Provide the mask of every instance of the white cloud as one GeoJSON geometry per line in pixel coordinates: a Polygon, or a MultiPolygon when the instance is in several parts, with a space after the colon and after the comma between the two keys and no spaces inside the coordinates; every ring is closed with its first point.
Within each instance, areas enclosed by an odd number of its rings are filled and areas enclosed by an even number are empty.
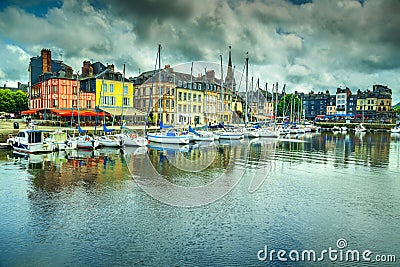
{"type": "Polygon", "coordinates": [[[52,48],[54,58],[59,58],[62,53],[64,62],[79,70],[83,60],[91,60],[114,64],[118,70],[122,70],[123,63],[127,64],[127,76],[137,75],[139,70],[143,71],[153,69],[158,43],[163,44],[162,57],[163,63],[172,65],[199,60],[219,62],[219,54],[223,54],[225,63],[227,62],[228,46],[232,45],[233,63],[238,71],[242,70],[245,58],[245,52],[249,51],[251,75],[261,79],[261,84],[279,82],[281,88],[286,82],[288,90],[319,90],[332,89],[345,84],[356,89],[364,89],[375,83],[389,84],[397,93],[400,53],[400,37],[396,34],[400,19],[400,1],[383,0],[365,1],[362,6],[359,1],[346,0],[338,1],[316,1],[302,5],[295,5],[287,1],[236,1],[216,0],[194,1],[121,1],[110,3],[104,0],[93,2],[87,1],[65,0],[61,6],[49,8],[45,16],[36,16],[20,8],[10,7],[0,11],[0,33],[2,37],[0,44],[0,74],[4,72],[3,79],[27,81],[29,57],[39,54],[42,48],[52,48]]]}

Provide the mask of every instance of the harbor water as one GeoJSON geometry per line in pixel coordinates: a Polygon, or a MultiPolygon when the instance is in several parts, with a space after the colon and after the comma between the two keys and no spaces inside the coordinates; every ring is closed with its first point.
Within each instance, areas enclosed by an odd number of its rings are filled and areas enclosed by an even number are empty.
{"type": "Polygon", "coordinates": [[[376,263],[376,266],[397,266],[400,255],[400,135],[385,133],[338,134],[328,133],[315,133],[279,139],[256,139],[249,141],[220,142],[214,145],[202,144],[184,148],[175,146],[117,149],[103,149],[95,151],[74,151],[58,152],[42,155],[18,156],[9,151],[0,151],[0,266],[311,266],[372,266],[361,255],[366,250],[371,251],[367,258],[377,262],[377,255],[386,260],[396,257],[396,262],[376,263]],[[347,249],[361,251],[358,262],[345,259],[347,249]],[[316,259],[302,259],[301,253],[310,250],[316,251],[316,259]],[[322,250],[337,249],[337,258],[329,258],[322,250]],[[279,259],[277,253],[282,249],[287,253],[279,259]]]}

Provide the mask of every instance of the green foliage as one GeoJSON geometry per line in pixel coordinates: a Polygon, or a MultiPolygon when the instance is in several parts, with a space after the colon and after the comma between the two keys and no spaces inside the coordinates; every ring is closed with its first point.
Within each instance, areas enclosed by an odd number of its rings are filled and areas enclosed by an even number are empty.
{"type": "Polygon", "coordinates": [[[393,108],[393,112],[397,114],[399,114],[400,112],[400,106],[396,106],[393,108]]]}
{"type": "Polygon", "coordinates": [[[8,89],[4,89],[6,90],[0,90],[0,111],[1,111],[9,113],[14,113],[29,109],[28,108],[28,98],[27,94],[19,90],[15,92],[12,91],[8,89]]]}
{"type": "Polygon", "coordinates": [[[290,116],[291,111],[293,111],[293,113],[297,113],[300,108],[301,102],[300,104],[300,100],[296,95],[292,94],[288,94],[286,95],[280,99],[280,101],[278,105],[278,116],[284,116],[282,115],[289,116],[290,116]]]}

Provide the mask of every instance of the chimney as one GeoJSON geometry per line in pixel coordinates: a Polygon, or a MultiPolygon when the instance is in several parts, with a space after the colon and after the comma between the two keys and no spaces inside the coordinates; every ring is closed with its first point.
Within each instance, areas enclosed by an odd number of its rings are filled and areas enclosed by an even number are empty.
{"type": "Polygon", "coordinates": [[[48,49],[43,49],[41,50],[42,64],[42,72],[45,73],[51,73],[51,51],[48,49]]]}
{"type": "Polygon", "coordinates": [[[107,68],[110,69],[113,73],[114,71],[114,65],[112,64],[110,65],[108,65],[107,68]]]}
{"type": "Polygon", "coordinates": [[[89,77],[93,77],[93,67],[91,64],[89,67],[89,77]]]}
{"type": "Polygon", "coordinates": [[[85,77],[89,75],[90,63],[90,61],[85,61],[83,62],[82,73],[82,77],[85,77]]]}

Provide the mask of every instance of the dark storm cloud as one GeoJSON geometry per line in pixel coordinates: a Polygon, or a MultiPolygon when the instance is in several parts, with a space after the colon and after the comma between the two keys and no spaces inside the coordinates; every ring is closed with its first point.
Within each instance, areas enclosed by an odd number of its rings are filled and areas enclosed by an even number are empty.
{"type": "MultiPolygon", "coordinates": [[[[330,1],[326,0],[311,1],[305,0],[269,0],[237,1],[215,0],[189,1],[184,0],[170,1],[147,0],[143,1],[65,0],[59,4],[38,4],[28,7],[24,4],[0,4],[0,33],[3,37],[1,46],[12,45],[0,52],[1,58],[9,56],[4,51],[11,49],[18,55],[37,55],[43,47],[51,48],[58,54],[63,54],[64,60],[74,68],[79,68],[83,60],[90,59],[107,63],[114,63],[119,70],[125,62],[128,71],[136,75],[139,69],[148,70],[153,68],[158,44],[162,44],[162,63],[172,65],[195,60],[219,62],[219,55],[223,54],[223,63],[227,63],[228,46],[232,45],[233,64],[241,71],[247,50],[250,58],[251,75],[271,84],[277,80],[281,84],[288,83],[287,88],[307,89],[318,87],[334,88],[345,82],[363,88],[375,82],[398,84],[400,36],[397,28],[400,23],[400,1],[394,0],[355,1],[349,0],[330,1]],[[40,8],[45,11],[39,12],[34,10],[40,8]]],[[[7,75],[4,67],[0,61],[0,75],[7,75]]],[[[26,73],[26,66],[19,73],[26,73]]]]}
{"type": "Polygon", "coordinates": [[[150,36],[152,27],[156,27],[162,25],[167,20],[173,19],[179,21],[184,21],[192,16],[192,6],[190,1],[177,0],[175,1],[160,0],[156,1],[155,0],[133,1],[126,0],[124,1],[104,1],[103,4],[107,5],[108,8],[115,17],[120,17],[127,21],[132,23],[135,27],[135,31],[138,35],[146,38],[150,36]]]}

